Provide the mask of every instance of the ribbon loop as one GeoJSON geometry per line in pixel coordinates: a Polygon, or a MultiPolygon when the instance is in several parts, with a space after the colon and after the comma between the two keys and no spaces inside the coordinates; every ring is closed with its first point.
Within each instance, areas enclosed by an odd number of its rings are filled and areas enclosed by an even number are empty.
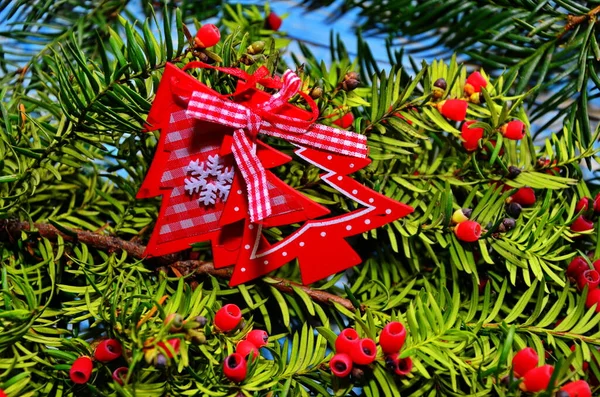
{"type": "MultiPolygon", "coordinates": [[[[314,123],[319,114],[316,104],[300,91],[301,79],[290,69],[283,74],[281,89],[268,100],[254,110],[219,96],[196,91],[191,96],[186,113],[191,117],[228,126],[234,128],[232,150],[236,162],[246,184],[251,222],[255,223],[271,215],[272,211],[267,182],[266,171],[256,156],[256,146],[255,141],[259,133],[276,137],[298,144],[358,158],[365,158],[367,154],[366,137],[352,132],[314,123]],[[306,99],[312,111],[311,120],[304,120],[288,116],[277,114],[277,110],[284,106],[292,97],[299,93],[306,99]]],[[[260,69],[252,76],[236,69],[232,74],[245,79],[245,90],[258,83],[262,84],[269,71],[260,69]]],[[[219,70],[229,73],[229,69],[224,68],[219,70]]],[[[269,79],[270,84],[275,79],[269,79]]]]}

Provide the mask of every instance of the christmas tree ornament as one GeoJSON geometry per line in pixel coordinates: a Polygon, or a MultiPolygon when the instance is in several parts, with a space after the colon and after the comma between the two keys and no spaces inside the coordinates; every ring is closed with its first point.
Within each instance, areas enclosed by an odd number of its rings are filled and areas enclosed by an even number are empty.
{"type": "Polygon", "coordinates": [[[529,371],[537,366],[539,362],[539,357],[536,351],[533,348],[527,347],[522,349],[516,354],[514,356],[512,360],[512,369],[515,377],[519,378],[529,371]]]}
{"type": "Polygon", "coordinates": [[[513,203],[516,203],[522,206],[526,207],[534,205],[536,201],[535,191],[530,187],[522,187],[517,190],[514,194],[510,196],[509,200],[513,203]]]}
{"type": "Polygon", "coordinates": [[[574,381],[568,383],[561,387],[560,391],[566,392],[568,394],[564,397],[592,397],[592,394],[590,386],[585,380],[580,380],[574,381]]]}
{"type": "Polygon", "coordinates": [[[600,289],[596,288],[596,289],[589,290],[588,293],[586,300],[586,306],[588,309],[594,307],[592,306],[596,305],[595,310],[596,314],[600,312],[600,289]]]}
{"type": "Polygon", "coordinates": [[[476,123],[476,121],[470,120],[464,122],[461,128],[461,136],[463,140],[462,144],[466,151],[476,151],[479,147],[479,142],[483,137],[484,129],[480,127],[471,127],[471,125],[476,123]]]}
{"type": "Polygon", "coordinates": [[[267,345],[269,336],[267,332],[263,330],[251,330],[246,337],[246,340],[252,343],[258,348],[260,348],[267,345]]]}
{"type": "Polygon", "coordinates": [[[120,367],[116,369],[115,369],[112,374],[112,379],[120,385],[123,385],[128,373],[128,368],[126,367],[120,367]]]}
{"type": "Polygon", "coordinates": [[[571,225],[570,227],[572,231],[577,232],[583,232],[594,229],[594,224],[592,221],[588,220],[583,216],[578,216],[575,220],[571,225]]]}
{"type": "Polygon", "coordinates": [[[522,390],[528,392],[534,393],[542,391],[547,389],[549,385],[552,374],[555,368],[551,365],[546,364],[536,368],[531,369],[523,375],[523,382],[519,385],[522,390]]]}
{"type": "Polygon", "coordinates": [[[356,330],[351,328],[343,329],[336,339],[335,344],[335,349],[337,353],[343,353],[350,354],[351,350],[352,350],[357,346],[360,341],[360,338],[356,330]]]}
{"type": "Polygon", "coordinates": [[[233,353],[225,358],[223,366],[223,372],[226,377],[230,380],[234,382],[239,383],[246,379],[247,371],[247,365],[246,361],[242,355],[237,353],[233,353]]]}
{"type": "Polygon", "coordinates": [[[488,83],[486,79],[477,71],[473,71],[467,78],[464,88],[464,92],[469,96],[471,96],[475,93],[481,92],[481,89],[486,87],[488,83]]]}
{"type": "Polygon", "coordinates": [[[502,126],[500,130],[504,137],[511,140],[520,140],[524,137],[525,133],[525,125],[522,121],[518,120],[513,120],[502,126]]]}
{"type": "Polygon", "coordinates": [[[72,381],[77,384],[84,384],[88,382],[91,376],[93,369],[93,363],[91,358],[87,356],[83,356],[76,359],[71,366],[69,374],[72,381]]]}
{"type": "Polygon", "coordinates": [[[169,332],[177,332],[181,330],[184,324],[184,321],[182,316],[176,313],[171,313],[165,318],[164,323],[166,325],[170,326],[169,330],[171,331],[169,332]]]}
{"type": "Polygon", "coordinates": [[[366,137],[352,132],[316,123],[319,112],[312,98],[300,90],[301,80],[291,71],[287,71],[282,79],[270,77],[266,67],[260,67],[251,75],[239,69],[214,67],[198,62],[191,62],[186,68],[209,68],[238,77],[240,81],[235,92],[229,96],[221,95],[171,64],[167,65],[147,121],[147,131],[159,129],[161,133],[153,162],[138,193],[137,198],[163,196],[163,202],[154,230],[145,252],[145,256],[159,256],[187,249],[192,242],[211,241],[215,269],[235,265],[230,284],[237,285],[267,274],[296,259],[299,263],[302,280],[306,285],[360,263],[361,259],[345,239],[392,222],[412,212],[412,208],[397,202],[360,184],[348,175],[368,166],[366,137]],[[331,211],[291,188],[268,170],[286,163],[292,158],[263,143],[259,134],[278,138],[297,146],[295,154],[304,160],[324,170],[320,180],[358,204],[360,208],[344,214],[326,217],[331,211]],[[271,244],[264,236],[263,229],[290,224],[301,224],[280,241],[271,244]],[[288,103],[289,99],[298,94],[311,110],[306,111],[288,103]],[[256,84],[279,91],[272,95],[256,88],[256,84]]]}
{"type": "Polygon", "coordinates": [[[246,340],[242,340],[237,344],[236,348],[236,352],[246,359],[247,359],[250,354],[252,359],[256,359],[260,354],[256,345],[255,345],[250,341],[246,340]]]}
{"type": "Polygon", "coordinates": [[[454,232],[457,238],[462,241],[467,242],[474,242],[478,240],[481,236],[482,231],[481,226],[478,222],[468,220],[460,223],[454,228],[454,232]]]}
{"type": "Polygon", "coordinates": [[[375,343],[372,339],[364,338],[360,339],[358,343],[353,345],[349,353],[353,363],[360,365],[369,365],[375,360],[376,356],[377,347],[375,343]]]}
{"type": "Polygon", "coordinates": [[[218,310],[215,315],[214,320],[214,324],[220,331],[225,332],[229,332],[237,328],[240,323],[242,319],[241,310],[237,305],[233,304],[227,304],[218,310]]]}
{"type": "Polygon", "coordinates": [[[266,19],[265,24],[267,29],[278,31],[282,24],[282,18],[278,16],[275,12],[270,12],[266,19]]]}
{"type": "Polygon", "coordinates": [[[439,112],[445,117],[451,120],[458,121],[463,121],[466,116],[468,106],[468,102],[463,100],[455,99],[450,99],[439,102],[436,106],[439,112]]]}
{"type": "Polygon", "coordinates": [[[119,341],[115,339],[103,339],[98,345],[95,349],[94,354],[94,359],[104,363],[112,361],[120,357],[122,353],[122,347],[119,341]]]}
{"type": "Polygon", "coordinates": [[[211,47],[215,45],[219,42],[221,37],[219,28],[213,24],[205,24],[199,29],[195,37],[194,42],[196,48],[207,48],[211,47]]]}
{"type": "Polygon", "coordinates": [[[578,286],[579,290],[583,290],[586,285],[588,288],[590,290],[597,288],[600,283],[600,273],[595,270],[588,269],[584,271],[578,276],[577,281],[578,286]]]}
{"type": "Polygon", "coordinates": [[[406,330],[403,324],[396,321],[394,321],[389,323],[384,327],[380,333],[379,338],[379,344],[385,354],[390,354],[399,352],[402,348],[405,342],[406,338],[406,330]]]}
{"type": "Polygon", "coordinates": [[[337,353],[331,358],[329,365],[332,372],[335,376],[340,378],[347,377],[351,372],[353,368],[352,358],[348,354],[342,353],[337,353]]]}

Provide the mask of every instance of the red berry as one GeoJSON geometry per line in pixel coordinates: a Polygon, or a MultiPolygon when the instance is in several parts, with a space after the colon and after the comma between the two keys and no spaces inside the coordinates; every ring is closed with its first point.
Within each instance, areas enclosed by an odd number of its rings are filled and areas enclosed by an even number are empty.
{"type": "Polygon", "coordinates": [[[76,359],[73,363],[70,370],[70,378],[74,383],[79,384],[83,384],[87,383],[91,376],[93,368],[93,363],[91,358],[87,356],[83,356],[76,359]]]}
{"type": "Polygon", "coordinates": [[[522,121],[518,120],[514,120],[505,124],[501,127],[501,131],[504,137],[511,140],[520,140],[524,137],[525,133],[525,125],[522,121]]]}
{"type": "Polygon", "coordinates": [[[344,115],[340,118],[336,119],[333,123],[338,126],[344,129],[351,127],[354,121],[354,117],[352,113],[350,112],[344,115]]]}
{"type": "Polygon", "coordinates": [[[271,30],[278,31],[282,24],[282,20],[276,13],[272,12],[271,11],[266,20],[266,27],[271,30]]]}
{"type": "Polygon", "coordinates": [[[568,383],[563,386],[560,390],[568,393],[569,397],[592,397],[591,390],[589,384],[584,380],[579,380],[577,381],[573,381],[568,383]]]}
{"type": "Polygon", "coordinates": [[[579,200],[578,201],[575,208],[575,212],[578,213],[582,211],[586,211],[588,210],[591,199],[587,197],[584,197],[579,200]]]}
{"type": "Polygon", "coordinates": [[[531,206],[535,204],[536,198],[534,190],[530,187],[522,187],[515,192],[511,197],[511,201],[519,204],[522,206],[531,206]]]}
{"type": "Polygon", "coordinates": [[[8,397],[6,393],[5,394],[4,390],[0,389],[0,397],[8,397]]]}
{"type": "Polygon", "coordinates": [[[463,100],[453,99],[442,101],[437,104],[438,109],[443,116],[449,119],[456,121],[463,121],[466,116],[468,106],[468,102],[463,100]]]}
{"type": "Polygon", "coordinates": [[[466,80],[466,84],[465,85],[464,90],[469,96],[476,92],[481,92],[481,89],[487,86],[488,82],[477,70],[468,76],[466,80]]]}
{"type": "Polygon", "coordinates": [[[588,269],[581,273],[577,279],[577,283],[580,290],[583,290],[587,284],[589,290],[597,288],[600,283],[600,274],[595,270],[590,270],[588,269]]]}
{"type": "Polygon", "coordinates": [[[220,40],[221,35],[218,27],[213,24],[204,24],[198,31],[195,38],[195,43],[196,47],[203,48],[208,48],[213,46],[217,44],[220,40]]]}
{"type": "Polygon", "coordinates": [[[157,347],[158,346],[163,349],[165,353],[168,358],[173,358],[174,354],[178,354],[179,353],[181,341],[177,338],[173,338],[166,341],[172,348],[167,347],[167,345],[163,342],[162,341],[157,343],[157,347]]]}
{"type": "MultiPolygon", "coordinates": [[[[582,369],[585,373],[587,371],[589,367],[589,363],[585,361],[583,361],[582,365],[582,369]]],[[[571,345],[570,350],[573,352],[577,351],[576,350],[576,345],[571,345]]],[[[569,367],[573,370],[574,368],[573,366],[569,367]]]]}
{"type": "Polygon", "coordinates": [[[342,330],[340,334],[337,338],[335,342],[335,347],[336,353],[344,353],[349,354],[354,348],[359,343],[360,339],[357,331],[351,328],[347,328],[342,330]]]}
{"type": "Polygon", "coordinates": [[[257,348],[260,348],[268,344],[268,334],[266,331],[262,330],[251,330],[246,337],[246,340],[253,343],[257,348]]]}
{"type": "Polygon", "coordinates": [[[166,325],[170,325],[170,332],[177,332],[181,330],[184,324],[184,320],[182,316],[176,313],[171,313],[165,318],[164,323],[166,325]]]}
{"type": "Polygon", "coordinates": [[[406,336],[406,330],[403,324],[396,321],[394,321],[387,324],[382,330],[379,337],[379,344],[385,354],[390,354],[399,352],[403,346],[405,342],[406,336]]]}
{"type": "Polygon", "coordinates": [[[482,232],[480,223],[473,221],[469,220],[459,223],[454,229],[455,235],[459,240],[467,242],[473,242],[477,241],[480,237],[482,232]]]}
{"type": "Polygon", "coordinates": [[[542,391],[547,389],[554,369],[554,367],[550,365],[545,365],[529,370],[523,377],[523,382],[521,385],[521,387],[524,391],[533,392],[533,393],[542,391]]]}
{"type": "Polygon", "coordinates": [[[386,361],[394,371],[395,375],[403,376],[407,375],[411,372],[413,365],[412,359],[410,357],[402,358],[399,357],[399,353],[393,353],[386,358],[386,361]]]}
{"type": "Polygon", "coordinates": [[[241,340],[237,345],[236,349],[236,353],[240,354],[242,356],[246,359],[250,353],[251,355],[252,353],[252,359],[255,359],[259,356],[259,352],[257,347],[251,342],[247,340],[241,340]]]}
{"type": "Polygon", "coordinates": [[[578,216],[575,220],[571,225],[571,230],[575,232],[582,232],[593,229],[594,227],[594,223],[586,219],[582,216],[578,216]]]}
{"type": "Polygon", "coordinates": [[[223,368],[224,374],[228,379],[234,382],[239,383],[243,381],[246,377],[247,373],[247,365],[246,361],[243,356],[237,353],[234,353],[225,358],[223,368]]]}
{"type": "Polygon", "coordinates": [[[99,343],[94,352],[94,358],[99,361],[104,363],[112,361],[120,357],[122,353],[122,349],[121,345],[118,340],[114,339],[104,339],[99,343]]]}
{"type": "Polygon", "coordinates": [[[521,377],[530,370],[534,368],[538,365],[539,359],[538,355],[534,349],[528,347],[521,350],[513,357],[512,362],[513,372],[516,378],[520,378],[521,377]]]}
{"type": "Polygon", "coordinates": [[[224,332],[229,332],[233,330],[238,326],[241,321],[242,317],[240,308],[234,304],[227,304],[217,311],[214,318],[214,323],[216,327],[220,330],[224,332]]]}
{"type": "Polygon", "coordinates": [[[594,261],[592,265],[594,269],[595,270],[600,273],[600,259],[595,261],[594,261]]]}
{"type": "Polygon", "coordinates": [[[461,136],[463,140],[462,144],[466,151],[476,151],[479,147],[479,142],[482,138],[484,133],[484,129],[479,127],[474,128],[469,127],[477,121],[470,120],[464,122],[461,129],[461,136]]]}
{"type": "Polygon", "coordinates": [[[125,379],[126,379],[128,372],[128,368],[126,367],[119,367],[113,371],[112,376],[113,380],[119,384],[119,385],[123,385],[125,379]]]}
{"type": "Polygon", "coordinates": [[[353,365],[352,360],[348,354],[342,353],[336,353],[332,358],[329,364],[333,374],[336,376],[341,378],[349,375],[352,369],[353,365]]]}
{"type": "Polygon", "coordinates": [[[595,197],[593,201],[593,210],[596,214],[600,213],[600,193],[598,193],[595,197]]]}
{"type": "Polygon", "coordinates": [[[600,289],[597,288],[592,290],[588,291],[588,295],[586,301],[586,306],[588,309],[595,305],[596,304],[595,312],[598,313],[600,312],[600,289]]]}
{"type": "Polygon", "coordinates": [[[577,280],[581,274],[585,271],[590,269],[590,268],[586,260],[582,256],[578,256],[573,259],[569,264],[566,271],[567,276],[573,278],[577,280]]]}
{"type": "Polygon", "coordinates": [[[371,364],[375,360],[376,356],[377,348],[375,343],[372,339],[364,338],[365,339],[360,339],[359,343],[355,344],[350,352],[350,356],[354,364],[365,365],[371,364]]]}

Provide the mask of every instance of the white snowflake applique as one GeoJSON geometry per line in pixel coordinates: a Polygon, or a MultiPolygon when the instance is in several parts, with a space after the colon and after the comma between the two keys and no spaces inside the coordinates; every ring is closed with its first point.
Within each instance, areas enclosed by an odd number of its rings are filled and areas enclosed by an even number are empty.
{"type": "Polygon", "coordinates": [[[215,204],[218,197],[223,201],[227,200],[234,174],[233,167],[224,167],[223,160],[217,153],[213,156],[209,155],[207,161],[202,163],[198,160],[190,161],[189,165],[185,168],[186,173],[192,174],[190,177],[185,179],[185,189],[188,194],[192,195],[200,193],[200,197],[198,203],[206,206],[215,204]]]}

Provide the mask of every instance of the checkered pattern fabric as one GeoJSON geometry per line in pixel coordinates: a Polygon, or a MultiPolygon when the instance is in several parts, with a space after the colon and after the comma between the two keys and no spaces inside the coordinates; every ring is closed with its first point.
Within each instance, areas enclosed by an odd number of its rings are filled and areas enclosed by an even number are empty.
{"type": "MultiPolygon", "coordinates": [[[[160,182],[160,187],[164,189],[172,189],[170,196],[164,198],[166,208],[157,225],[160,242],[174,241],[186,238],[208,234],[223,229],[220,220],[226,204],[219,199],[214,205],[205,206],[198,203],[198,198],[187,193],[184,188],[184,179],[188,176],[184,170],[191,160],[202,162],[207,161],[208,157],[219,153],[224,136],[230,133],[229,128],[215,124],[201,121],[187,116],[185,111],[172,113],[165,139],[165,149],[171,152],[160,182]]],[[[293,211],[301,210],[301,206],[295,203],[294,195],[282,191],[269,181],[267,177],[262,183],[267,187],[269,200],[267,204],[274,214],[283,214],[293,211]]],[[[229,155],[223,158],[225,168],[234,166],[233,156],[229,155]]],[[[241,190],[229,194],[242,194],[241,190]]]]}
{"type": "Polygon", "coordinates": [[[300,90],[301,80],[289,69],[284,75],[281,90],[256,109],[250,109],[244,106],[217,96],[197,91],[193,93],[187,108],[187,116],[234,128],[232,151],[237,165],[246,183],[248,195],[250,218],[252,222],[257,222],[272,214],[264,167],[260,163],[256,156],[256,147],[253,141],[258,133],[275,136],[296,143],[354,157],[365,158],[367,154],[366,137],[351,132],[313,123],[287,116],[277,114],[277,110],[287,103],[287,101],[300,90]]]}

